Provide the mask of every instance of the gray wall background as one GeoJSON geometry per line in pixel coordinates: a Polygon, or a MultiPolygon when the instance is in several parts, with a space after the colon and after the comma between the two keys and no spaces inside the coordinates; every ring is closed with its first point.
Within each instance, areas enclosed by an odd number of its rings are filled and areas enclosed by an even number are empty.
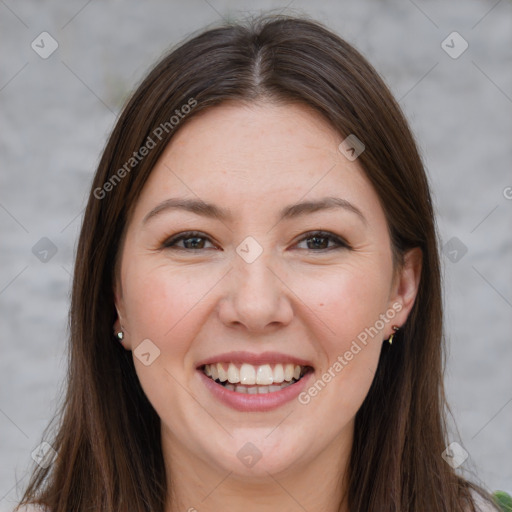
{"type": "Polygon", "coordinates": [[[470,455],[459,469],[489,488],[512,491],[512,4],[509,0],[473,0],[445,2],[422,0],[279,1],[237,2],[224,0],[156,1],[85,0],[64,2],[0,0],[0,140],[1,154],[0,215],[1,244],[0,263],[0,512],[10,511],[33,463],[31,454],[38,444],[62,392],[66,365],[67,314],[74,250],[89,185],[101,152],[125,97],[163,52],[189,34],[219,20],[272,9],[290,14],[308,14],[323,22],[361,50],[383,76],[403,108],[419,142],[433,188],[443,251],[446,323],[449,354],[446,376],[448,396],[459,431],[454,431],[450,440],[458,442],[470,455]],[[456,30],[468,44],[467,51],[454,58],[464,47],[464,40],[447,36],[456,30]],[[53,44],[45,30],[59,46],[47,59],[53,44]]]}

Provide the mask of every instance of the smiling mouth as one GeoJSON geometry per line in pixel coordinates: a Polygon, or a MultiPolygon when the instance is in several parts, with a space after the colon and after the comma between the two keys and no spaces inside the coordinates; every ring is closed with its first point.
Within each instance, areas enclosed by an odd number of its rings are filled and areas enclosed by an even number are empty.
{"type": "Polygon", "coordinates": [[[294,384],[300,380],[308,373],[313,371],[312,366],[303,366],[292,363],[284,364],[267,364],[256,366],[246,363],[239,364],[223,362],[219,363],[205,364],[200,368],[205,375],[216,383],[231,391],[247,394],[263,394],[276,392],[294,384]]]}

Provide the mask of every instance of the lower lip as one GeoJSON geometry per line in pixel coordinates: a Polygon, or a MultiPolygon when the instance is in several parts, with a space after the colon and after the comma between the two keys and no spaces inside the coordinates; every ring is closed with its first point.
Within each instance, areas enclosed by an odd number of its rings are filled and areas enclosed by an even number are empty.
{"type": "Polygon", "coordinates": [[[295,399],[302,392],[314,372],[310,372],[305,375],[297,382],[278,391],[261,394],[253,394],[241,393],[229,390],[214,381],[205,375],[202,370],[197,370],[204,383],[215,397],[224,404],[236,410],[246,412],[256,412],[269,411],[277,408],[295,399]]]}

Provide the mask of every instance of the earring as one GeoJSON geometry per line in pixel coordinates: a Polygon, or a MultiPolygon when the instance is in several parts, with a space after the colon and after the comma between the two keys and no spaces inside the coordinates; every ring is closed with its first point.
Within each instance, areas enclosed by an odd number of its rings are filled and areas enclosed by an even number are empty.
{"type": "Polygon", "coordinates": [[[389,338],[388,341],[389,344],[392,345],[392,343],[394,335],[399,329],[399,327],[397,326],[392,326],[392,329],[396,332],[394,333],[392,333],[389,338]]]}
{"type": "Polygon", "coordinates": [[[118,338],[118,341],[122,343],[123,339],[124,339],[124,335],[123,331],[120,331],[116,333],[116,337],[118,338]]]}

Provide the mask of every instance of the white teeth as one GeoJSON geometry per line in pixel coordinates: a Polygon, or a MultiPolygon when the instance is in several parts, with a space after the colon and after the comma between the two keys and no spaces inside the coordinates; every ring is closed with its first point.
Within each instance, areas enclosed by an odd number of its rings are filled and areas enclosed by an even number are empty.
{"type": "Polygon", "coordinates": [[[274,382],[274,378],[272,370],[269,364],[259,366],[257,371],[256,378],[256,384],[261,385],[269,385],[274,382]]]}
{"type": "Polygon", "coordinates": [[[276,364],[276,365],[273,372],[273,379],[274,383],[282,383],[284,380],[284,370],[282,364],[276,364]]]}
{"type": "Polygon", "coordinates": [[[292,364],[286,364],[284,370],[284,379],[287,381],[291,381],[294,375],[294,365],[292,364]]]}
{"type": "Polygon", "coordinates": [[[223,387],[232,391],[245,394],[265,394],[281,390],[288,386],[292,384],[291,382],[285,382],[279,385],[261,386],[247,386],[240,384],[236,385],[232,384],[227,384],[223,387]]]}
{"type": "Polygon", "coordinates": [[[228,380],[228,375],[221,363],[217,363],[218,379],[222,382],[226,382],[224,381],[228,380]]]}
{"type": "Polygon", "coordinates": [[[246,386],[257,385],[261,388],[267,388],[260,393],[275,391],[279,384],[286,383],[291,383],[292,379],[299,380],[302,370],[301,366],[290,363],[284,364],[278,363],[273,367],[269,364],[254,366],[245,362],[239,367],[233,363],[214,363],[204,365],[204,373],[214,380],[218,380],[223,383],[227,381],[231,384],[241,384],[246,386]]]}
{"type": "Polygon", "coordinates": [[[231,383],[239,383],[240,381],[240,377],[238,368],[232,363],[229,364],[227,375],[228,373],[228,381],[231,383]]]}
{"type": "Polygon", "coordinates": [[[256,384],[256,371],[255,367],[249,364],[244,363],[241,367],[239,376],[240,378],[240,383],[246,385],[252,385],[256,384]]]}

